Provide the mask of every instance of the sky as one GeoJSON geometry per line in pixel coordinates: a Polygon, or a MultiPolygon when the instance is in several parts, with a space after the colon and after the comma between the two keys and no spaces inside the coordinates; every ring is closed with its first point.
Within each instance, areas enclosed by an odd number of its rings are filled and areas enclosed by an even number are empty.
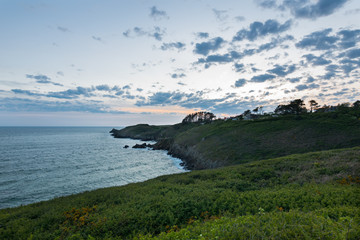
{"type": "Polygon", "coordinates": [[[173,124],[181,121],[187,114],[197,111],[211,111],[218,117],[234,116],[263,105],[266,112],[272,111],[279,105],[300,98],[307,102],[313,99],[322,105],[335,105],[346,102],[352,103],[360,99],[360,1],[355,0],[132,0],[0,0],[0,126],[125,126],[139,123],[160,124],[173,124]]]}

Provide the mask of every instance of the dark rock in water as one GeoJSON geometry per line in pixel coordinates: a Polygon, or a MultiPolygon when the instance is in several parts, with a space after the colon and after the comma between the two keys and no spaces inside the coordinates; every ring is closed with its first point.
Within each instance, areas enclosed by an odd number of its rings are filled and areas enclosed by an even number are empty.
{"type": "Polygon", "coordinates": [[[147,144],[145,143],[141,144],[137,144],[132,147],[133,148],[146,148],[147,146],[147,144]]]}
{"type": "Polygon", "coordinates": [[[126,148],[125,149],[130,147],[127,145],[126,145],[122,148],[126,148]]]}

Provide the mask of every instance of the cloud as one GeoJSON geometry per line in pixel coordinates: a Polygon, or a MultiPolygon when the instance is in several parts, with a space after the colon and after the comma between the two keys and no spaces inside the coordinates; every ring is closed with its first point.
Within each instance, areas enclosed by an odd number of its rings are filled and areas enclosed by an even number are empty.
{"type": "Polygon", "coordinates": [[[244,52],[238,52],[233,50],[229,50],[229,52],[224,54],[220,54],[210,55],[205,58],[201,58],[195,63],[198,64],[204,64],[206,69],[207,68],[216,63],[227,63],[239,60],[240,59],[247,56],[251,56],[255,54],[260,53],[264,51],[268,51],[279,46],[284,42],[286,41],[293,40],[293,36],[289,35],[284,36],[286,37],[280,37],[274,38],[269,42],[261,45],[256,49],[246,49],[242,51],[244,52]]]}
{"type": "Polygon", "coordinates": [[[38,75],[34,75],[26,74],[26,78],[33,79],[35,79],[37,83],[46,84],[52,84],[58,86],[63,86],[62,84],[56,83],[52,81],[51,80],[50,82],[51,78],[45,75],[40,74],[38,75]]]}
{"type": "MultiPolygon", "coordinates": [[[[133,95],[128,91],[132,89],[129,84],[122,87],[116,85],[112,87],[106,84],[101,85],[93,86],[88,88],[82,87],[78,87],[74,89],[70,89],[63,91],[41,93],[34,91],[18,89],[13,89],[11,90],[13,93],[35,97],[41,97],[53,99],[53,98],[65,100],[69,100],[82,99],[82,101],[89,98],[97,96],[98,97],[119,98],[120,97],[124,99],[145,99],[141,96],[133,95]],[[98,93],[104,92],[108,94],[98,93]]],[[[140,92],[143,90],[137,87],[136,91],[140,92]]],[[[91,100],[86,100],[89,101],[91,100]]]]}
{"type": "Polygon", "coordinates": [[[230,114],[239,114],[247,109],[251,109],[257,106],[262,105],[267,105],[265,101],[246,100],[250,98],[243,98],[237,99],[236,93],[229,93],[225,96],[221,98],[210,99],[204,97],[205,91],[200,91],[193,93],[186,93],[177,91],[175,92],[158,92],[154,93],[145,100],[137,101],[136,106],[179,106],[191,109],[200,109],[214,112],[215,113],[222,113],[226,112],[230,114]]]}
{"type": "Polygon", "coordinates": [[[258,0],[257,3],[260,7],[273,9],[282,10],[280,11],[290,10],[291,14],[297,18],[315,19],[321,17],[327,16],[332,14],[343,6],[343,5],[350,0],[319,0],[315,1],[307,0],[284,0],[279,4],[274,0],[258,0]]]}
{"type": "Polygon", "coordinates": [[[95,87],[97,90],[102,91],[111,91],[111,89],[109,85],[103,84],[105,85],[99,85],[95,87]]]}
{"type": "Polygon", "coordinates": [[[173,73],[172,75],[171,73],[171,77],[175,79],[180,78],[186,77],[186,74],[182,73],[178,74],[177,73],[173,73]]]}
{"type": "Polygon", "coordinates": [[[332,32],[332,28],[328,28],[321,31],[317,31],[305,36],[302,40],[295,44],[296,47],[304,49],[315,50],[324,50],[335,49],[337,48],[336,43],[339,39],[339,37],[335,36],[328,36],[330,35],[328,34],[332,32]]]}
{"type": "Polygon", "coordinates": [[[245,40],[254,41],[259,38],[264,37],[268,35],[281,33],[291,28],[292,22],[291,20],[286,21],[284,24],[281,24],[275,20],[271,19],[270,19],[265,22],[266,23],[258,22],[254,22],[250,24],[249,29],[243,29],[237,32],[235,36],[233,37],[233,41],[241,41],[245,40]]]}
{"type": "Polygon", "coordinates": [[[36,93],[33,92],[28,90],[16,89],[14,89],[10,90],[16,94],[21,94],[31,96],[44,96],[44,94],[36,93]]]}
{"type": "Polygon", "coordinates": [[[351,30],[347,29],[348,30],[342,30],[336,33],[332,34],[332,28],[328,28],[318,31],[317,31],[305,36],[302,40],[296,43],[295,46],[299,48],[305,49],[322,51],[323,50],[342,50],[351,48],[355,46],[360,40],[360,29],[351,30]]]}
{"type": "Polygon", "coordinates": [[[169,50],[177,49],[179,51],[185,50],[185,45],[186,47],[185,43],[179,42],[173,42],[169,43],[163,43],[161,47],[159,48],[164,51],[169,50]]]}
{"type": "Polygon", "coordinates": [[[310,75],[307,79],[306,83],[311,83],[315,81],[315,79],[311,76],[310,75]]]}
{"type": "Polygon", "coordinates": [[[209,41],[200,43],[196,43],[194,51],[194,53],[206,56],[211,52],[213,52],[221,48],[222,44],[225,42],[223,38],[219,37],[215,37],[217,38],[214,38],[209,41]]]}
{"type": "Polygon", "coordinates": [[[160,20],[160,19],[164,18],[168,19],[170,17],[168,17],[166,12],[162,10],[157,9],[157,8],[158,7],[154,6],[150,8],[150,17],[156,20],[160,20]]]}
{"type": "Polygon", "coordinates": [[[102,42],[102,38],[101,37],[93,36],[92,35],[92,39],[98,41],[102,42]]]}
{"type": "Polygon", "coordinates": [[[307,84],[298,85],[295,87],[298,91],[302,91],[308,89],[315,89],[320,87],[320,85],[313,83],[312,84],[306,85],[307,84]]]}
{"type": "Polygon", "coordinates": [[[209,33],[205,32],[199,32],[195,34],[197,35],[196,36],[199,38],[209,38],[209,33]]]}
{"type": "Polygon", "coordinates": [[[304,5],[303,3],[306,2],[310,2],[308,1],[295,1],[285,0],[283,5],[285,5],[291,9],[291,11],[295,17],[301,18],[305,18],[316,19],[316,18],[330,15],[333,13],[345,4],[348,0],[319,0],[314,4],[308,4],[304,5]]]}
{"type": "Polygon", "coordinates": [[[32,79],[36,79],[36,80],[41,82],[43,83],[47,83],[52,79],[45,75],[34,75],[26,74],[26,78],[32,79]]]}
{"type": "Polygon", "coordinates": [[[272,40],[270,42],[260,45],[256,51],[258,53],[262,52],[263,51],[268,51],[279,46],[281,44],[286,41],[289,41],[294,40],[294,37],[290,35],[286,35],[285,37],[272,38],[272,40]]]}
{"type": "Polygon", "coordinates": [[[236,63],[234,63],[235,72],[244,72],[244,68],[245,68],[244,64],[236,63]]]}
{"type": "Polygon", "coordinates": [[[347,94],[349,91],[349,89],[347,88],[345,88],[340,91],[334,93],[331,95],[338,96],[339,96],[347,94]]]}
{"type": "Polygon", "coordinates": [[[139,27],[135,27],[132,29],[128,29],[127,31],[123,32],[123,36],[127,37],[128,38],[146,36],[151,37],[159,41],[162,41],[163,36],[166,34],[166,30],[161,28],[157,26],[155,26],[153,30],[149,31],[146,31],[139,27]]]}
{"type": "Polygon", "coordinates": [[[244,86],[246,83],[247,82],[246,79],[240,79],[236,81],[234,85],[237,89],[238,88],[244,86]]]}
{"type": "Polygon", "coordinates": [[[312,54],[306,54],[308,55],[304,55],[301,57],[305,57],[307,61],[311,63],[314,67],[315,66],[327,65],[331,63],[331,60],[328,60],[324,58],[321,56],[319,57],[312,54]]]}
{"type": "Polygon", "coordinates": [[[272,79],[276,78],[276,76],[271,74],[263,74],[261,75],[254,76],[251,78],[251,82],[264,82],[268,80],[272,80],[272,79]]]}
{"type": "Polygon", "coordinates": [[[235,19],[236,21],[241,22],[246,20],[247,19],[243,16],[236,16],[235,19]]]}
{"type": "Polygon", "coordinates": [[[197,63],[200,64],[205,64],[205,68],[211,67],[210,66],[211,64],[216,63],[225,63],[232,62],[233,60],[233,56],[232,58],[231,54],[227,53],[228,54],[224,54],[210,55],[205,58],[202,58],[198,59],[197,63]]]}
{"type": "Polygon", "coordinates": [[[360,57],[360,49],[358,48],[359,49],[355,49],[349,50],[346,54],[346,56],[351,59],[360,57]]]}
{"type": "Polygon", "coordinates": [[[326,73],[322,78],[326,80],[330,80],[330,79],[335,77],[338,71],[339,67],[338,65],[332,64],[330,65],[329,65],[325,68],[327,72],[326,73]]]}
{"type": "Polygon", "coordinates": [[[297,77],[293,78],[288,78],[286,79],[292,83],[295,83],[300,81],[301,78],[297,77]]]}
{"type": "Polygon", "coordinates": [[[70,30],[68,28],[59,26],[58,25],[57,29],[62,32],[70,32],[70,30]]]}
{"type": "Polygon", "coordinates": [[[135,104],[139,106],[148,105],[159,105],[163,106],[169,104],[171,105],[172,104],[175,102],[177,102],[183,98],[183,94],[182,94],[175,92],[157,92],[148,98],[148,102],[147,103],[144,101],[139,101],[135,104]]]}
{"type": "Polygon", "coordinates": [[[355,9],[347,10],[345,13],[345,15],[352,14],[358,14],[360,12],[360,8],[355,9]]]}
{"type": "Polygon", "coordinates": [[[275,8],[277,7],[276,0],[264,0],[260,1],[257,1],[257,3],[260,7],[267,8],[275,8]]]}
{"type": "Polygon", "coordinates": [[[79,97],[79,96],[83,96],[88,97],[93,96],[92,91],[90,88],[78,87],[75,89],[69,89],[65,91],[54,92],[50,92],[45,95],[48,97],[63,99],[75,99],[79,97]]]}
{"type": "Polygon", "coordinates": [[[360,30],[358,29],[354,30],[343,30],[338,32],[338,36],[339,34],[341,37],[341,41],[340,46],[344,49],[350,48],[355,46],[360,40],[360,30]]]}
{"type": "Polygon", "coordinates": [[[268,70],[267,72],[275,74],[278,76],[283,77],[289,74],[294,72],[296,69],[296,65],[294,64],[292,65],[282,65],[284,66],[279,65],[275,65],[275,68],[268,70]]]}
{"type": "Polygon", "coordinates": [[[107,107],[98,102],[92,101],[83,102],[77,101],[51,101],[35,99],[17,98],[5,98],[0,101],[5,104],[0,105],[0,111],[23,112],[82,112],[86,112],[99,113],[110,112],[103,109],[107,107]]]}
{"type": "Polygon", "coordinates": [[[212,9],[213,13],[214,13],[217,20],[222,22],[227,20],[229,16],[228,15],[226,10],[222,10],[212,9]]]}
{"type": "Polygon", "coordinates": [[[351,72],[356,69],[360,67],[360,59],[356,60],[345,58],[340,61],[341,65],[342,63],[341,68],[346,75],[348,76],[350,72],[351,72]]]}

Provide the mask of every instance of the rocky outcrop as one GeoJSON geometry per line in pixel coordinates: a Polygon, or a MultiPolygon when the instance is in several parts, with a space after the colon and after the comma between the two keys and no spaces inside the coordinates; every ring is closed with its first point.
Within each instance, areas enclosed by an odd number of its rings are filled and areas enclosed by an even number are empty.
{"type": "Polygon", "coordinates": [[[127,138],[136,139],[144,141],[156,141],[160,134],[160,130],[162,129],[155,126],[151,126],[147,124],[137,124],[139,125],[131,126],[127,127],[119,130],[114,128],[110,131],[111,135],[116,138],[127,138]]]}
{"type": "Polygon", "coordinates": [[[182,145],[175,143],[173,138],[162,138],[158,139],[158,136],[144,136],[144,134],[136,134],[127,132],[122,130],[112,129],[109,133],[116,138],[124,138],[139,139],[144,141],[149,140],[153,140],[158,141],[154,144],[146,144],[148,143],[138,144],[135,145],[131,148],[138,149],[150,148],[154,150],[164,150],[168,151],[168,154],[174,157],[181,159],[183,163],[184,168],[190,170],[196,170],[213,168],[220,167],[221,165],[206,158],[197,150],[195,146],[182,145]]]}
{"type": "Polygon", "coordinates": [[[131,148],[135,148],[136,150],[136,148],[140,149],[147,148],[147,147],[151,148],[154,146],[152,144],[148,144],[144,143],[142,144],[136,144],[131,148]]]}

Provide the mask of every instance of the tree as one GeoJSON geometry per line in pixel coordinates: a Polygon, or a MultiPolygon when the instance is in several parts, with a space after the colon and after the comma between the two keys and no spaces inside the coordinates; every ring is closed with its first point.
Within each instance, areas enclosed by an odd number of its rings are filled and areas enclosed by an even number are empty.
{"type": "Polygon", "coordinates": [[[277,114],[299,114],[303,112],[306,112],[306,108],[303,106],[305,105],[302,99],[296,99],[292,101],[291,100],[290,104],[286,105],[278,105],[274,112],[277,114]]]}
{"type": "Polygon", "coordinates": [[[244,111],[243,115],[245,116],[251,113],[251,110],[247,109],[249,110],[244,111]]]}
{"type": "Polygon", "coordinates": [[[259,107],[257,107],[251,111],[255,112],[253,113],[258,113],[259,109],[259,107]]]}
{"type": "Polygon", "coordinates": [[[309,102],[311,110],[311,114],[313,111],[314,110],[318,109],[319,105],[315,100],[310,100],[309,102]]]}
{"type": "Polygon", "coordinates": [[[276,109],[274,111],[275,114],[282,114],[280,115],[290,114],[292,113],[290,108],[289,105],[278,105],[276,109]]]}
{"type": "Polygon", "coordinates": [[[357,101],[353,103],[353,107],[356,109],[360,109],[360,100],[357,100],[357,101]]]}
{"type": "Polygon", "coordinates": [[[262,105],[258,107],[260,114],[261,116],[263,113],[263,106],[262,105]]]}
{"type": "Polygon", "coordinates": [[[212,120],[216,117],[213,113],[207,112],[197,112],[187,115],[182,121],[182,123],[200,122],[208,122],[212,120]]]}
{"type": "Polygon", "coordinates": [[[294,113],[299,114],[306,111],[305,105],[303,100],[299,99],[296,99],[290,102],[290,106],[294,113]]]}

